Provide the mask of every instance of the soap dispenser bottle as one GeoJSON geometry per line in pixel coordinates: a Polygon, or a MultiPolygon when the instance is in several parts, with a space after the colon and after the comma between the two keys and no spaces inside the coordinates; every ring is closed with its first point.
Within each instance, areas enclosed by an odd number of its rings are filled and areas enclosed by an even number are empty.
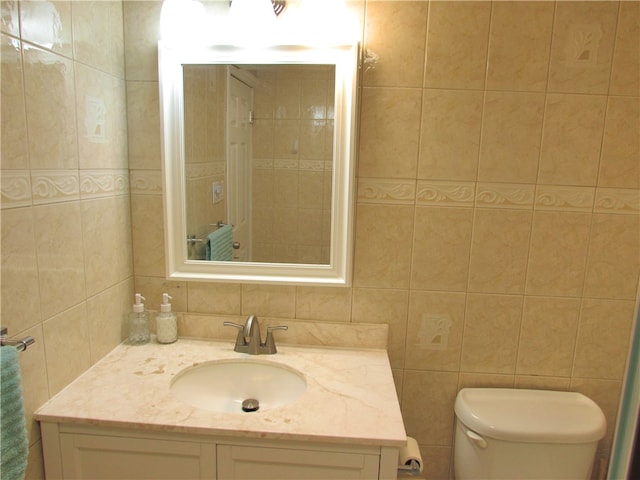
{"type": "Polygon", "coordinates": [[[129,344],[134,345],[140,345],[148,343],[150,339],[150,325],[148,312],[144,310],[144,305],[141,301],[146,299],[140,294],[136,292],[135,297],[135,303],[133,306],[133,311],[129,313],[129,344]]]}
{"type": "Polygon", "coordinates": [[[156,318],[156,331],[158,343],[164,343],[162,344],[172,343],[176,341],[178,337],[177,326],[177,315],[172,310],[171,304],[168,302],[173,298],[166,293],[163,293],[163,301],[160,307],[160,313],[156,318]]]}

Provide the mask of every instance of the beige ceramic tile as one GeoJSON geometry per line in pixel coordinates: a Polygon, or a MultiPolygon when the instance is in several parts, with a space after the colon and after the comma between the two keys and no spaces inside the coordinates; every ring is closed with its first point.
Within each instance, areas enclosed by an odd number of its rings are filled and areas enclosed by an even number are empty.
{"type": "Polygon", "coordinates": [[[467,300],[465,324],[462,347],[461,364],[461,371],[476,373],[513,374],[516,366],[518,337],[520,332],[523,300],[521,296],[487,295],[469,294],[467,300]]]}
{"type": "Polygon", "coordinates": [[[401,403],[401,407],[407,435],[411,436],[417,440],[419,444],[439,445],[443,446],[450,445],[452,441],[454,418],[453,405],[457,391],[458,374],[450,372],[436,372],[405,370],[401,403]]]}
{"type": "Polygon", "coordinates": [[[289,159],[298,160],[300,152],[299,148],[301,132],[300,131],[300,123],[298,119],[276,119],[274,122],[274,138],[278,138],[278,142],[274,142],[274,156],[278,159],[289,159]]]}
{"type": "Polygon", "coordinates": [[[34,443],[29,446],[29,454],[27,468],[25,474],[25,478],[30,480],[33,479],[40,479],[45,478],[44,463],[42,456],[43,448],[42,443],[39,439],[38,441],[34,443]]]}
{"type": "Polygon", "coordinates": [[[590,297],[632,300],[636,298],[638,281],[640,269],[640,217],[625,215],[613,215],[595,214],[593,219],[585,277],[584,295],[590,297]]]}
{"type": "Polygon", "coordinates": [[[534,375],[529,376],[527,375],[517,375],[515,378],[515,388],[524,389],[546,390],[563,391],[569,391],[571,381],[570,377],[550,377],[534,375]]]}
{"type": "Polygon", "coordinates": [[[344,322],[349,322],[351,314],[351,300],[352,294],[351,289],[338,287],[310,287],[298,286],[296,289],[296,295],[295,318],[299,319],[320,320],[344,322]]]}
{"type": "Polygon", "coordinates": [[[592,1],[588,2],[561,2],[557,3],[551,53],[548,91],[556,92],[606,94],[608,89],[618,9],[618,3],[606,1],[592,1]]]}
{"type": "Polygon", "coordinates": [[[91,363],[95,364],[128,336],[128,314],[131,310],[133,301],[132,291],[133,287],[132,279],[128,278],[112,287],[105,290],[94,296],[87,299],[87,310],[89,314],[87,318],[89,339],[91,348],[91,363]]]}
{"type": "Polygon", "coordinates": [[[472,181],[476,179],[477,174],[482,114],[483,93],[479,91],[441,90],[426,89],[423,93],[420,152],[418,167],[418,179],[431,179],[472,181]]]}
{"type": "Polygon", "coordinates": [[[246,315],[250,315],[254,314],[258,316],[295,318],[296,291],[294,286],[260,285],[248,285],[242,285],[242,314],[246,315]]]}
{"type": "Polygon", "coordinates": [[[99,71],[76,63],[76,91],[78,130],[78,147],[80,168],[127,168],[127,116],[125,83],[99,71]]]}
{"type": "Polygon", "coordinates": [[[159,108],[159,88],[157,80],[150,82],[127,82],[127,117],[129,166],[133,169],[159,169],[161,165],[160,113],[159,108]]]}
{"type": "Polygon", "coordinates": [[[411,242],[413,230],[413,222],[414,208],[406,206],[364,205],[357,206],[355,232],[354,279],[354,286],[359,286],[397,288],[405,289],[409,287],[409,270],[411,259],[411,242]]]}
{"type": "Polygon", "coordinates": [[[74,69],[71,61],[60,56],[36,48],[24,46],[24,70],[30,162],[31,168],[78,168],[74,80],[74,69]]]}
{"type": "Polygon", "coordinates": [[[491,31],[489,41],[487,83],[487,88],[493,90],[542,91],[546,90],[554,7],[554,1],[520,1],[516,2],[495,2],[492,7],[491,31]]]}
{"type": "Polygon", "coordinates": [[[157,44],[160,37],[160,27],[159,23],[162,2],[127,0],[123,2],[125,64],[127,80],[158,80],[158,61],[157,44]]]}
{"type": "Polygon", "coordinates": [[[389,337],[387,349],[392,368],[403,368],[405,364],[404,352],[407,328],[407,317],[409,292],[405,290],[354,288],[353,293],[352,319],[353,323],[381,323],[389,325],[389,337]]]}
{"type": "Polygon", "coordinates": [[[640,188],[640,100],[637,96],[633,98],[617,97],[609,97],[607,108],[607,113],[598,181],[598,186],[610,187],[640,188]]]}
{"type": "Polygon", "coordinates": [[[576,353],[573,373],[573,377],[593,378],[619,380],[623,378],[634,315],[634,301],[584,299],[580,315],[580,322],[576,342],[576,353]]]}
{"type": "Polygon", "coordinates": [[[38,45],[70,58],[72,54],[72,24],[71,1],[37,1],[23,0],[19,1],[22,39],[38,45]]]}
{"type": "Polygon", "coordinates": [[[379,58],[375,68],[364,72],[363,84],[369,86],[387,86],[418,87],[422,86],[425,55],[425,44],[427,21],[428,2],[405,2],[380,1],[368,3],[366,11],[365,42],[365,49],[375,53],[379,58]]]}
{"type": "Polygon", "coordinates": [[[277,76],[275,86],[275,117],[278,119],[300,119],[300,113],[301,88],[300,79],[290,69],[285,69],[282,75],[277,76]],[[287,70],[292,75],[286,75],[287,70]]]}
{"type": "Polygon", "coordinates": [[[535,183],[537,173],[544,105],[544,94],[509,92],[487,92],[485,97],[483,127],[481,142],[478,180],[496,182],[535,183]]]}
{"type": "Polygon", "coordinates": [[[274,186],[274,190],[273,203],[283,208],[296,208],[298,203],[299,179],[299,175],[297,169],[286,170],[282,169],[275,169],[273,178],[274,186]]]}
{"type": "Polygon", "coordinates": [[[485,84],[485,77],[488,35],[490,22],[491,3],[483,1],[457,1],[455,2],[430,2],[429,21],[427,44],[427,60],[425,72],[425,86],[432,88],[482,89],[485,84]]]}
{"type": "Polygon", "coordinates": [[[458,389],[467,388],[514,388],[514,375],[498,374],[486,374],[461,372],[459,378],[458,389]]]}
{"type": "Polygon", "coordinates": [[[519,343],[516,373],[520,375],[558,376],[567,377],[571,376],[576,335],[580,310],[580,299],[537,297],[525,297],[524,311],[519,343]]]}
{"type": "Polygon", "coordinates": [[[524,293],[526,267],[532,218],[531,212],[526,211],[503,209],[476,209],[475,214],[469,266],[469,291],[491,293],[524,293]]]}
{"type": "Polygon", "coordinates": [[[20,22],[19,18],[18,1],[16,0],[2,0],[0,3],[0,32],[7,33],[15,36],[19,36],[20,22]]]}
{"type": "Polygon", "coordinates": [[[131,219],[132,229],[133,263],[135,275],[165,277],[164,243],[164,228],[162,214],[162,197],[153,195],[131,195],[132,215],[131,219]]]}
{"type": "Polygon", "coordinates": [[[626,95],[637,96],[640,88],[640,3],[632,1],[621,1],[620,5],[616,38],[613,57],[610,91],[612,95],[626,95]]]}
{"type": "Polygon", "coordinates": [[[411,369],[447,371],[458,372],[460,365],[460,357],[464,324],[465,304],[466,297],[464,293],[428,292],[412,291],[410,298],[405,359],[406,363],[411,369]]]}
{"type": "Polygon", "coordinates": [[[23,70],[21,56],[21,42],[1,34],[0,38],[1,57],[1,93],[2,97],[1,108],[2,121],[0,126],[1,130],[1,156],[3,169],[21,169],[28,168],[28,152],[25,103],[23,80],[23,70]]]}
{"type": "Polygon", "coordinates": [[[8,328],[10,335],[14,332],[21,332],[38,324],[41,320],[39,297],[38,270],[36,255],[36,246],[34,242],[34,225],[31,208],[3,210],[1,217],[1,231],[2,277],[0,298],[2,303],[2,326],[8,328]]]}
{"type": "Polygon", "coordinates": [[[105,1],[86,1],[72,2],[74,57],[76,61],[84,63],[120,78],[124,78],[124,49],[123,26],[123,6],[121,2],[105,1]]]}
{"type": "Polygon", "coordinates": [[[526,293],[536,295],[567,296],[580,297],[583,285],[591,221],[591,215],[576,213],[535,212],[533,220],[526,284],[526,293]]]}
{"type": "Polygon", "coordinates": [[[548,94],[546,104],[541,154],[538,181],[545,184],[568,185],[585,185],[592,186],[596,184],[605,114],[606,96],[582,95],[548,94]]]}
{"type": "Polygon", "coordinates": [[[50,397],[55,395],[89,367],[91,363],[90,352],[89,327],[86,320],[88,315],[86,303],[83,302],[49,319],[43,325],[44,341],[50,397]]]}
{"type": "Polygon", "coordinates": [[[362,94],[361,106],[359,168],[358,175],[366,177],[399,178],[414,178],[416,174],[420,127],[421,90],[402,88],[364,88],[362,94]]]}
{"type": "Polygon", "coordinates": [[[49,318],[77,304],[86,298],[85,277],[85,268],[83,255],[81,205],[77,202],[70,202],[34,207],[33,212],[35,231],[35,240],[38,266],[41,310],[44,318],[49,318]]]}
{"type": "Polygon", "coordinates": [[[82,237],[84,249],[84,265],[87,293],[90,297],[132,275],[132,261],[130,206],[128,197],[118,196],[81,202],[82,218],[82,237]],[[112,253],[118,251],[118,256],[112,253]]]}
{"type": "Polygon", "coordinates": [[[417,207],[416,211],[415,230],[413,244],[413,253],[411,273],[411,289],[462,291],[466,291],[469,265],[469,250],[471,238],[472,218],[472,210],[467,208],[445,208],[417,207]]]}
{"type": "MultiPolygon", "coordinates": [[[[451,461],[453,452],[452,447],[446,446],[422,445],[418,445],[423,459],[427,458],[430,460],[426,462],[423,468],[422,478],[432,480],[448,480],[454,477],[452,470],[453,466],[451,461]]],[[[413,477],[419,479],[422,477],[413,477]]]]}

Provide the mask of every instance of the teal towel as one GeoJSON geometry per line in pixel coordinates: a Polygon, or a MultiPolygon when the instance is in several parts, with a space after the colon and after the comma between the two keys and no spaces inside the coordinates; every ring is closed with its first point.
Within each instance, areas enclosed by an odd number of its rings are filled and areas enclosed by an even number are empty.
{"type": "Polygon", "coordinates": [[[0,477],[4,480],[24,479],[28,458],[28,442],[24,412],[20,371],[18,356],[18,350],[12,346],[2,346],[0,350],[0,477]]]}
{"type": "Polygon", "coordinates": [[[233,237],[232,226],[227,223],[208,235],[207,250],[207,260],[218,261],[232,261],[233,252],[232,254],[233,237]]]}

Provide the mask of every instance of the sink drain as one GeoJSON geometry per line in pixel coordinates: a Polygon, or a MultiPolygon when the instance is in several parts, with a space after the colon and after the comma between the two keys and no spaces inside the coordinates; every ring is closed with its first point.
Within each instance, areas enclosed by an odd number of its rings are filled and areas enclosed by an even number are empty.
{"type": "Polygon", "coordinates": [[[245,412],[254,412],[258,410],[259,408],[259,402],[258,400],[253,398],[248,398],[250,399],[245,399],[242,403],[242,410],[245,412]]]}

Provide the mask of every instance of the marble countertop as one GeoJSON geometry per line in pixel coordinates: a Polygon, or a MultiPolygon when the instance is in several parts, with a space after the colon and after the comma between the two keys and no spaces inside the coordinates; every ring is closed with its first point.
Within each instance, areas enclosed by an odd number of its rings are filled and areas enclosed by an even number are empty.
{"type": "Polygon", "coordinates": [[[251,438],[261,438],[400,447],[406,444],[406,436],[386,351],[381,349],[351,349],[279,345],[277,354],[256,356],[233,352],[233,342],[179,338],[177,342],[167,345],[152,343],[140,346],[120,345],[45,404],[35,413],[38,421],[96,425],[251,438]],[[306,392],[293,403],[276,408],[249,413],[219,413],[196,408],[176,398],[170,391],[171,379],[184,369],[205,361],[246,358],[283,364],[304,374],[307,384],[306,392]]]}

